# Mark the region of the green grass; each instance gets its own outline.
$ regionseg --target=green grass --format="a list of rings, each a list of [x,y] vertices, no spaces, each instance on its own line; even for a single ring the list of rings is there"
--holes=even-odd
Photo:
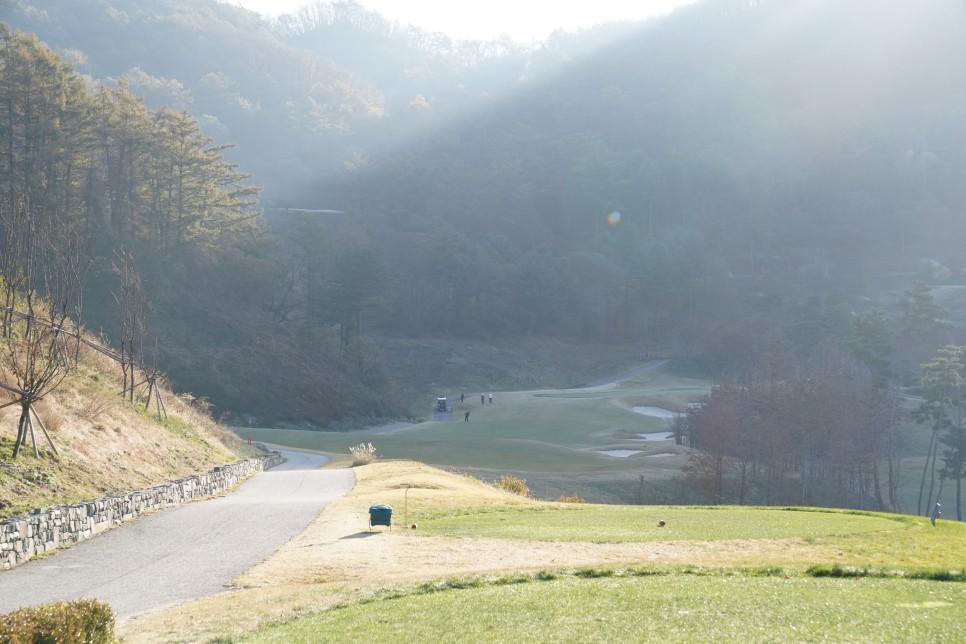
[[[238,434],[268,443],[333,454],[347,454],[350,447],[364,441],[375,444],[379,457],[415,460],[433,465],[470,469],[485,478],[508,471],[534,481],[533,492],[555,498],[562,493],[576,493],[592,501],[629,501],[633,493],[632,481],[638,473],[648,473],[648,478],[662,480],[681,466],[681,457],[646,459],[648,453],[666,451],[667,443],[642,443],[634,434],[670,430],[670,421],[634,413],[630,407],[643,404],[680,410],[707,391],[710,383],[671,375],[648,372],[633,380],[623,381],[617,389],[520,392],[494,392],[494,403],[481,405],[478,396],[469,395],[461,405],[457,399],[451,421],[425,422],[391,435],[371,432],[331,432],[254,428],[237,428]],[[644,451],[633,458],[615,458],[598,453],[610,449],[635,449]],[[576,477],[582,482],[580,488],[570,488],[566,482]],[[471,411],[470,422],[462,422],[463,411]]]
[[[770,539],[793,538],[807,539],[903,529],[907,524],[902,518],[892,515],[858,515],[835,512],[785,510],[773,508],[721,507],[572,505],[559,508],[517,509],[428,517],[420,517],[420,533],[450,536],[468,536],[552,541],[585,541],[597,543],[615,543],[682,540],[711,541],[738,539]],[[660,528],[658,520],[666,520],[666,526]]]
[[[820,579],[778,574],[658,572],[646,571],[563,575],[556,573],[470,583],[426,585],[368,598],[284,624],[259,630],[243,641],[265,642],[386,641],[488,642],[743,641],[952,641],[960,637],[966,616],[966,584],[890,579],[850,578]]]
[[[887,567],[909,571],[929,569],[962,571],[966,563],[966,524],[952,521],[940,521],[934,527],[924,518],[882,513],[808,508],[644,506],[613,506],[588,504],[540,507],[528,509],[504,508],[482,511],[451,512],[417,517],[420,535],[499,538],[565,542],[622,543],[674,541],[712,542],[716,541],[784,539],[818,548],[828,560],[851,565]],[[657,525],[660,519],[667,521],[664,527]]]

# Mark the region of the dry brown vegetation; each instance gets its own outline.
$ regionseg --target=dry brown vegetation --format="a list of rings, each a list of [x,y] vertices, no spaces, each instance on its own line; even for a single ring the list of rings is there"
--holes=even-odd
[[[56,460],[43,434],[36,436],[41,458],[35,458],[31,441],[16,460],[10,459],[20,410],[18,404],[0,410],[0,519],[15,516],[33,509],[141,489],[255,454],[234,433],[211,418],[204,403],[186,395],[176,395],[167,387],[162,387],[168,419],[160,420],[154,408],[145,411],[143,404],[135,407],[121,399],[121,369],[114,360],[88,347],[82,347],[77,366],[55,392],[48,394],[36,408],[49,430],[60,457]],[[0,404],[11,399],[3,393]],[[0,365],[0,381],[3,377],[3,365]]]

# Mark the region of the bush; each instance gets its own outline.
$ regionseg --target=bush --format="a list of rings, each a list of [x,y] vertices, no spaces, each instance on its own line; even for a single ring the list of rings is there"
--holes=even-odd
[[[350,450],[352,461],[351,466],[355,467],[356,466],[370,464],[376,459],[376,448],[370,443],[361,443],[360,445],[350,448]]]
[[[520,496],[529,497],[529,490],[525,480],[508,475],[503,475],[497,484],[497,488]]]
[[[561,495],[557,500],[557,502],[562,503],[567,503],[582,504],[586,501],[581,497],[577,495],[571,496],[565,496]]]
[[[95,600],[80,600],[70,602],[54,603],[29,608],[25,608],[0,616],[0,642],[20,643],[53,642],[60,644],[97,644],[116,641],[114,633],[115,621],[113,612],[109,605]]]
[[[614,577],[617,572],[613,569],[588,567],[576,570],[574,574],[576,577],[589,579],[610,577]]]

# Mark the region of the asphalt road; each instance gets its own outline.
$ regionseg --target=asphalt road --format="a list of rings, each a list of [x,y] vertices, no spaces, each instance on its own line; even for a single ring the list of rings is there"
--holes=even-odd
[[[351,469],[320,470],[326,457],[282,450],[288,461],[253,477],[227,495],[174,508],[149,515],[43,559],[35,559],[13,569],[0,572],[0,614],[25,606],[89,597],[110,603],[120,624],[133,616],[226,590],[225,584],[271,555],[288,540],[303,530],[327,504],[344,496],[356,482]]]

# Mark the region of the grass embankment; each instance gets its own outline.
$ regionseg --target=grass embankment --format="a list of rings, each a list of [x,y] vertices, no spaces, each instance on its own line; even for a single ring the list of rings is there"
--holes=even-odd
[[[448,641],[779,640],[892,641],[926,637],[945,642],[956,637],[966,616],[966,583],[930,579],[962,578],[966,552],[966,525],[897,515],[816,510],[647,506],[631,508],[537,502],[508,494],[474,480],[410,462],[382,462],[356,469],[359,484],[347,498],[327,509],[311,527],[268,560],[237,580],[238,590],[128,622],[120,632],[129,641],[206,641],[215,637],[262,641]],[[394,507],[394,530],[367,528],[368,506],[386,502]]]
[[[59,387],[35,406],[47,427],[59,454],[57,459],[39,429],[36,437],[40,458],[36,458],[31,441],[14,462],[12,454],[20,408],[15,404],[0,411],[0,519],[21,515],[39,507],[48,507],[137,490],[208,469],[217,465],[255,455],[257,451],[246,445],[227,428],[213,421],[204,408],[188,396],[176,396],[165,386],[162,391],[167,418],[159,418],[154,404],[149,411],[143,403],[133,406],[121,398],[122,378],[118,364],[97,351],[83,345],[76,367]],[[0,404],[8,402],[10,394],[0,391]]]

